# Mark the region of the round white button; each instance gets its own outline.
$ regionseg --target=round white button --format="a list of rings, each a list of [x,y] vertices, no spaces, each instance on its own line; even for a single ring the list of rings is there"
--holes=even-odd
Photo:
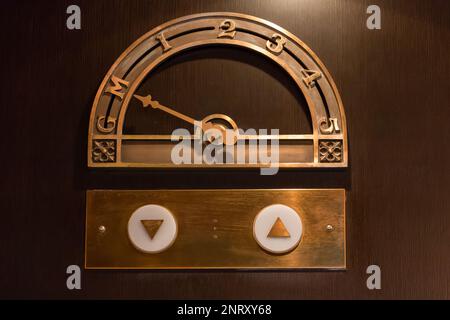
[[[275,204],[264,208],[259,212],[254,221],[253,230],[254,237],[257,243],[264,249],[272,253],[279,254],[290,252],[299,244],[302,234],[302,222],[298,213],[293,209],[285,205]]]
[[[175,218],[169,210],[159,205],[146,205],[137,209],[131,216],[128,222],[128,236],[133,245],[138,249],[146,253],[157,253],[165,250],[173,244],[176,238],[178,229]]]

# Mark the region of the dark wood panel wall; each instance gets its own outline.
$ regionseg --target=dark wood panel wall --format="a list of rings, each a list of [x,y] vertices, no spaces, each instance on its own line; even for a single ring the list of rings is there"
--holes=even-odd
[[[445,0],[379,0],[375,1],[345,0],[318,0],[150,1],[79,1],[3,1],[1,13],[1,82],[0,111],[2,123],[1,145],[0,213],[0,297],[53,298],[278,298],[283,299],[328,298],[450,298],[450,208],[449,131],[450,107],[450,3]],[[270,20],[297,35],[317,53],[332,74],[343,98],[349,129],[350,169],[342,171],[284,171],[275,176],[260,176],[257,171],[184,171],[180,173],[155,171],[111,172],[88,171],[86,164],[87,129],[90,107],[99,84],[112,63],[133,41],[152,28],[170,19],[189,14],[210,11],[228,11],[246,13]],[[91,188],[256,188],[343,187],[347,188],[347,240],[348,270],[344,272],[269,272],[179,271],[175,272],[123,271],[82,271],[82,291],[66,290],[66,266],[73,264],[83,265],[85,190]],[[82,30],[69,32],[65,26],[67,5],[78,3],[82,12]],[[366,267],[372,264],[380,265],[382,272],[382,290],[369,291],[366,286]],[[382,30],[372,31],[365,28],[368,4],[378,4],[382,11]],[[258,89],[264,95],[275,91],[270,81],[248,82],[250,99],[257,99]],[[193,86],[194,71],[183,70],[187,86]],[[285,84],[286,104],[299,98],[289,94],[289,84]],[[206,72],[215,68],[207,60],[205,65],[194,68]],[[254,75],[256,80],[266,78],[267,73]],[[281,81],[273,70],[273,82]]]

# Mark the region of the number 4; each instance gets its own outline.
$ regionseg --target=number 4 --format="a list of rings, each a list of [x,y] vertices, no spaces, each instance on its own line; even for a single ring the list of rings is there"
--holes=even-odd
[[[315,85],[315,81],[320,78],[321,78],[322,74],[321,72],[313,70],[307,70],[305,69],[301,71],[301,72],[304,77],[302,79],[306,86],[310,89],[314,87]]]

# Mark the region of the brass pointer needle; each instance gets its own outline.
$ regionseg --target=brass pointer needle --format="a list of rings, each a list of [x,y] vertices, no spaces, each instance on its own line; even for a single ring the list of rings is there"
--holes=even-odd
[[[134,95],[134,97],[141,101],[143,105],[144,108],[150,106],[155,109],[159,109],[174,116],[178,118],[194,125],[196,121],[197,121],[198,124],[200,122],[198,121],[190,117],[176,111],[170,108],[160,104],[158,101],[152,100],[151,94],[145,97],[143,97],[138,95]]]
[[[201,125],[201,129],[204,133],[210,129],[215,129],[221,132],[222,139],[222,143],[229,145],[234,145],[237,140],[238,128],[235,122],[229,117],[225,115],[221,114],[214,114],[206,117],[201,121],[196,120],[161,104],[157,101],[152,99],[151,95],[145,96],[133,95],[136,99],[140,100],[144,108],[150,106],[155,109],[159,109],[178,118],[187,122],[195,126],[200,123]],[[227,133],[227,128],[220,124],[214,123],[213,120],[222,120],[227,121],[234,132],[229,135],[233,138],[231,142],[227,137],[229,133]],[[216,136],[212,135],[208,140],[212,141],[217,140]]]

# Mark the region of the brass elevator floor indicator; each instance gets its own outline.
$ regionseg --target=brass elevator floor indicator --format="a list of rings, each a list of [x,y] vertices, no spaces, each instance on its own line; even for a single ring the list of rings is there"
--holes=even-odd
[[[290,237],[290,235],[288,231],[284,225],[281,219],[280,220],[279,216],[273,225],[267,237],[276,238]]]
[[[158,231],[161,225],[164,221],[165,220],[141,220],[141,222],[145,228],[150,238],[153,239],[156,234]]]
[[[185,168],[211,169],[260,168],[262,173],[274,174],[284,168],[348,168],[347,128],[343,103],[331,75],[315,53],[293,34],[269,21],[244,14],[225,12],[212,12],[190,15],[169,21],[151,30],[133,43],[116,61],[107,73],[99,87],[91,109],[87,147],[87,163],[89,168],[140,168],[167,169],[169,175],[176,174],[182,181],[185,173],[174,169]],[[197,190],[105,190],[87,191],[86,243],[86,268],[163,269],[188,268],[316,268],[345,269],[345,189],[267,189],[261,190],[239,189]],[[223,94],[234,95],[232,72],[221,72],[213,77],[231,87],[206,87],[194,81],[186,84],[190,98],[183,97],[183,90],[172,90],[169,86],[153,87],[149,85],[158,68],[186,54],[186,60],[191,60],[189,52],[218,46],[227,50],[236,50],[236,54],[253,54],[279,69],[291,82],[290,87],[303,98],[292,105],[277,97],[252,99],[249,106],[223,102]],[[221,71],[229,64],[213,55],[208,63],[217,63]],[[215,50],[204,50],[206,59]],[[274,76],[274,90],[280,84]],[[166,98],[173,95],[177,98],[172,101]],[[109,232],[98,233],[106,228]]]
[[[254,161],[247,161],[255,154],[249,146],[249,141],[279,140],[277,160],[279,167],[311,168],[348,167],[347,131],[344,107],[334,81],[324,65],[313,51],[292,33],[268,21],[248,15],[228,12],[214,12],[191,15],[169,21],[151,30],[136,41],[119,57],[103,79],[93,103],[89,126],[88,167],[132,168],[180,168],[184,167],[205,168],[219,167],[228,168],[264,168],[274,163],[265,163],[260,156]],[[282,69],[295,85],[295,90],[305,98],[306,108],[311,120],[311,129],[305,130],[291,127],[282,134],[259,134],[240,132],[239,124],[248,123],[247,128],[262,129],[282,129],[269,115],[261,122],[256,120],[261,116],[256,113],[243,114],[225,109],[214,111],[207,107],[195,114],[188,108],[189,104],[180,101],[172,105],[167,101],[157,101],[162,96],[160,92],[149,92],[145,90],[145,83],[157,67],[191,50],[206,48],[216,46],[246,51],[264,58]],[[197,134],[194,126],[196,122],[200,123],[201,132],[214,128],[221,133],[225,145],[232,146],[239,142],[246,147],[239,149],[243,158],[225,157],[220,162],[208,163],[187,157],[180,163],[173,163],[172,150],[180,140],[194,141]],[[150,123],[154,130],[139,130],[128,132],[127,127],[133,127],[133,117],[125,117],[136,106],[149,119],[155,119]],[[158,116],[164,112],[168,118],[183,122],[187,130],[186,134],[172,136],[172,125]],[[276,102],[273,106],[254,105],[251,109],[260,110],[261,114],[279,113]],[[202,93],[201,87],[194,83],[189,83],[193,92]],[[185,149],[193,154],[195,147],[191,145]],[[207,135],[209,142],[217,139]],[[287,115],[285,123],[291,122]],[[236,104],[235,109],[244,107]],[[292,114],[296,114],[297,110],[291,110]],[[173,91],[179,97],[179,91]],[[224,81],[234,81],[230,78]]]

